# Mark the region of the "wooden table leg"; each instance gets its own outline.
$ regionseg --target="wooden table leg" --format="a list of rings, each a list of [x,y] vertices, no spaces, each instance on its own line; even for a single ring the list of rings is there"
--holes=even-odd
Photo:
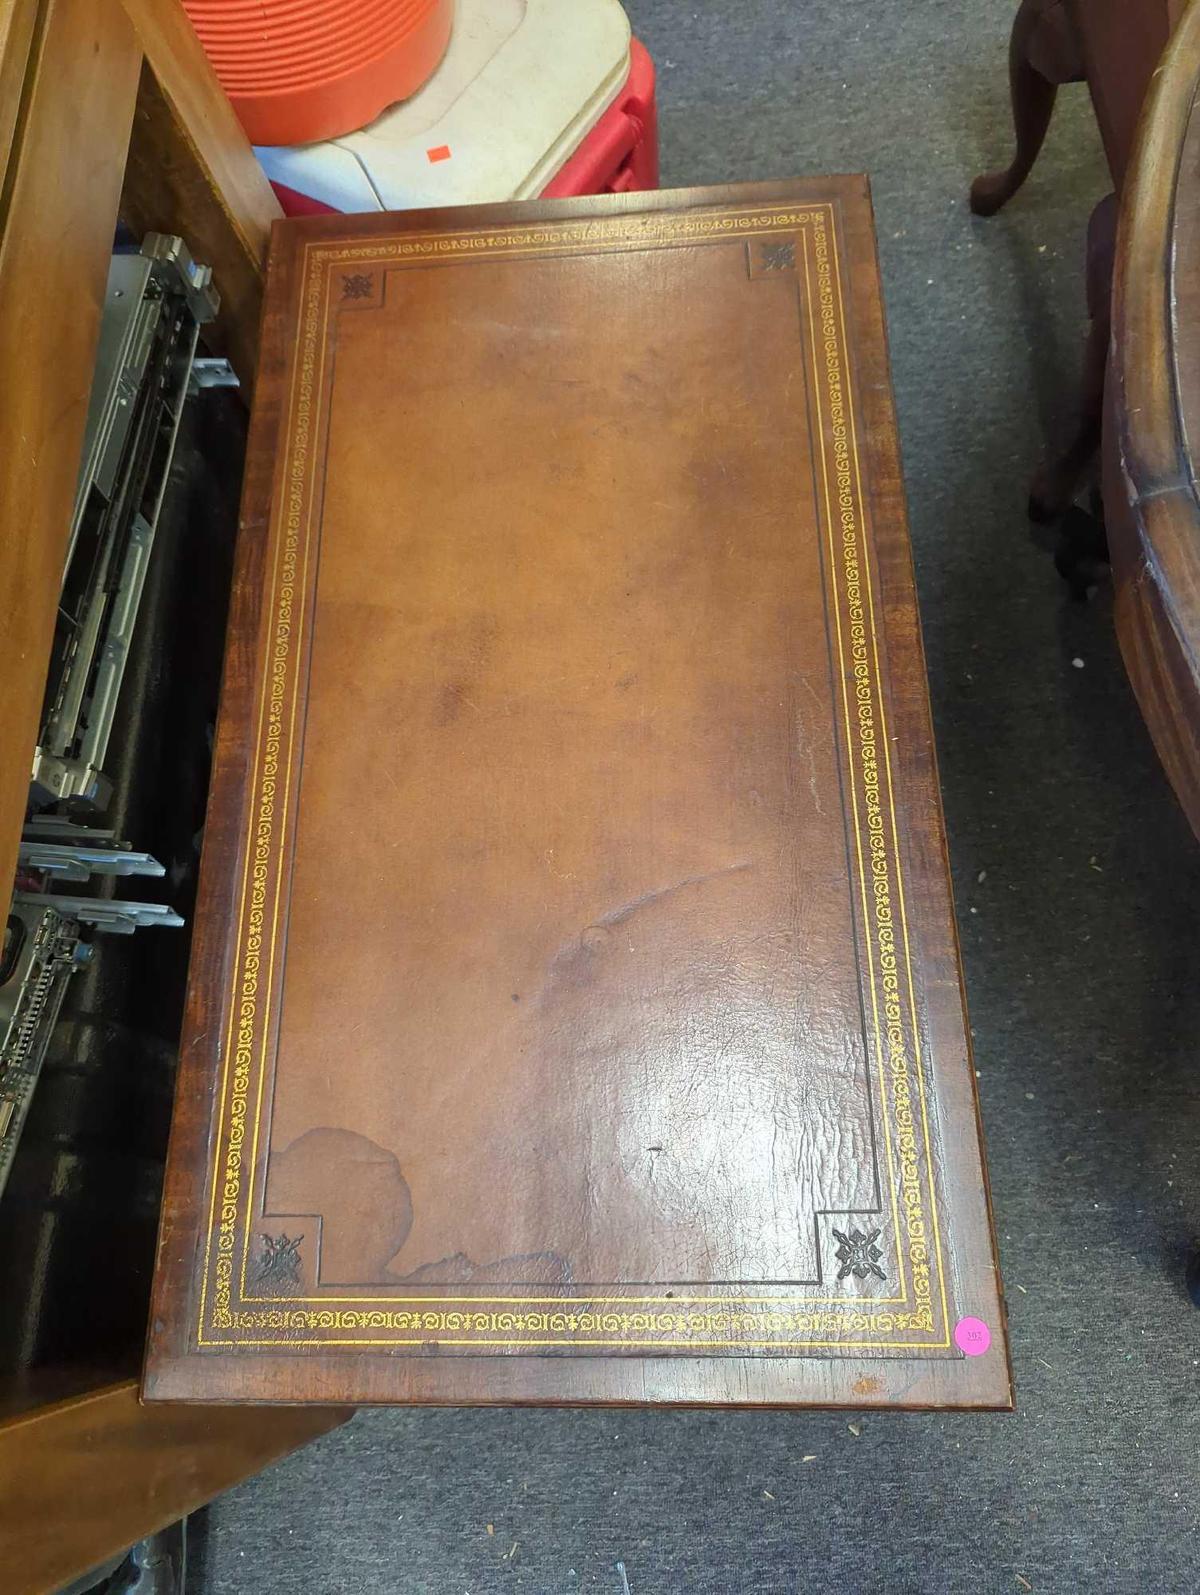
[[[1074,432],[1065,450],[1045,461],[1034,476],[1029,497],[1029,517],[1039,523],[1052,522],[1062,516],[1071,502],[1086,469],[1098,451],[1101,438],[1106,367],[1111,333],[1111,307],[1117,212],[1116,195],[1110,194],[1095,207],[1089,220],[1087,250],[1087,297],[1090,320],[1085,346],[1077,421]]]
[[[1049,125],[1059,84],[1084,78],[1082,58],[1064,0],[1021,0],[1010,37],[1009,70],[1016,150],[1009,167],[977,177],[970,190],[970,208],[980,216],[992,216],[1016,193],[1030,172],[1043,143]]]

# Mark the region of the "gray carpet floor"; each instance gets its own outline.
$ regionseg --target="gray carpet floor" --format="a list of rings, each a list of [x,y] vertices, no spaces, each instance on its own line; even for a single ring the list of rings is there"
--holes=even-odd
[[[1200,1319],[1180,1286],[1186,1246],[1200,1231],[1200,989],[1196,977],[1200,855],[1157,765],[1119,664],[1106,597],[1074,606],[1023,518],[1027,479],[1045,439],[1068,428],[1083,324],[1082,256],[1086,215],[1108,184],[1084,90],[1066,91],[1036,174],[1008,211],[988,223],[972,219],[964,202],[970,177],[1009,152],[1005,51],[1013,0],[869,0],[839,8],[781,0],[627,0],[634,24],[659,64],[664,186],[865,169],[874,188],[923,619],[1020,1403],[1012,1416],[780,1414],[399,1411],[370,1413],[218,1502],[197,1527],[193,1583],[197,1595],[404,1591],[409,1595],[562,1595],[579,1589],[634,1595],[1103,1592],[1160,1594],[1200,1590]]]

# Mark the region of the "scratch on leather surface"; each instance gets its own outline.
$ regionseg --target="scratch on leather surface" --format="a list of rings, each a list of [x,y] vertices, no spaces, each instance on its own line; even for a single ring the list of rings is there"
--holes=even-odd
[[[796,713],[796,738],[798,751],[802,751],[806,757],[808,766],[808,785],[817,815],[824,815],[817,782],[814,742],[802,710],[798,707]],[[817,718],[815,724],[820,728],[825,717],[825,709],[806,676],[800,676],[800,682],[812,700]]]
[[[753,861],[741,861],[734,864],[686,877],[667,886],[651,890],[608,912],[583,927],[579,935],[561,946],[551,959],[547,975],[539,995],[544,995],[560,977],[574,970],[594,951],[595,943],[590,937],[625,924],[635,915],[693,887],[700,887],[710,882],[754,869]]]
[[[739,863],[685,878],[671,885],[645,893],[619,908],[605,914],[584,929],[609,928],[625,922],[635,913],[663,899],[689,887],[702,885],[714,879],[751,869],[753,865],[748,860]]]

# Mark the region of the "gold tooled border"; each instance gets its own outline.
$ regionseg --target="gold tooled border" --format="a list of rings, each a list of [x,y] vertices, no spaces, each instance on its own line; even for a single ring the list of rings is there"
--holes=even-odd
[[[869,529],[865,515],[833,203],[613,217],[493,228],[458,234],[411,234],[360,246],[306,244],[303,250],[295,361],[285,432],[290,445],[272,519],[274,624],[268,630],[256,743],[257,797],[250,814],[238,918],[241,961],[232,987],[217,1121],[227,1132],[215,1138],[209,1217],[199,1295],[198,1346],[425,1345],[507,1348],[565,1346],[821,1349],[944,1350],[950,1345],[945,1273],[891,774],[890,746],[875,624]],[[299,694],[289,661],[301,653],[315,493],[305,491],[318,431],[329,324],[335,313],[328,285],[333,265],[450,262],[483,257],[611,251],[769,236],[784,230],[801,241],[814,405],[826,398],[819,428],[830,590],[840,657],[844,724],[894,1236],[902,1238],[898,1207],[902,1192],[915,1311],[879,1311],[893,1300],[711,1295],[404,1296],[406,1303],[437,1302],[440,1308],[374,1306],[396,1296],[253,1298],[244,1291],[262,1100],[266,1072],[291,778],[290,762]],[[927,1191],[932,1222],[943,1339],[848,1340],[847,1334],[934,1332],[924,1200]],[[393,1330],[387,1339],[304,1337],[306,1332]],[[904,1008],[907,995],[921,1134],[914,1116]],[[243,1155],[255,1052],[258,1062],[249,1159]],[[888,841],[889,828],[903,953],[897,948]],[[212,1337],[206,1331],[276,1331],[280,1338]],[[242,1242],[236,1306],[232,1278],[240,1228]],[[594,1309],[668,1303],[656,1312]],[[546,1303],[553,1312],[508,1311]],[[870,884],[863,849],[864,830],[871,859]],[[263,938],[272,883],[269,933]],[[883,781],[876,750],[883,741]],[[749,1338],[756,1327],[772,1338]]]

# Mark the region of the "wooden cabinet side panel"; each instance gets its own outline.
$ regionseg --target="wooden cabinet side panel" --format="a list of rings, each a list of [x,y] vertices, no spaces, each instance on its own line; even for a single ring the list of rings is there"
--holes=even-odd
[[[0,409],[0,457],[5,461],[2,496],[4,535],[0,548],[0,672],[6,699],[0,748],[0,888],[6,895],[12,882],[59,591],[140,58],[137,40],[123,11],[104,0],[52,0],[30,70],[25,111],[10,158],[8,205],[0,248],[0,373],[6,398]]]
[[[249,1410],[139,1405],[135,1381],[128,1380],[30,1412],[0,1428],[0,1545],[4,1546],[5,1586],[10,1595],[34,1595],[57,1588],[188,1513],[302,1445],[344,1422],[350,1414],[340,1409],[282,1410],[268,1414]]]

